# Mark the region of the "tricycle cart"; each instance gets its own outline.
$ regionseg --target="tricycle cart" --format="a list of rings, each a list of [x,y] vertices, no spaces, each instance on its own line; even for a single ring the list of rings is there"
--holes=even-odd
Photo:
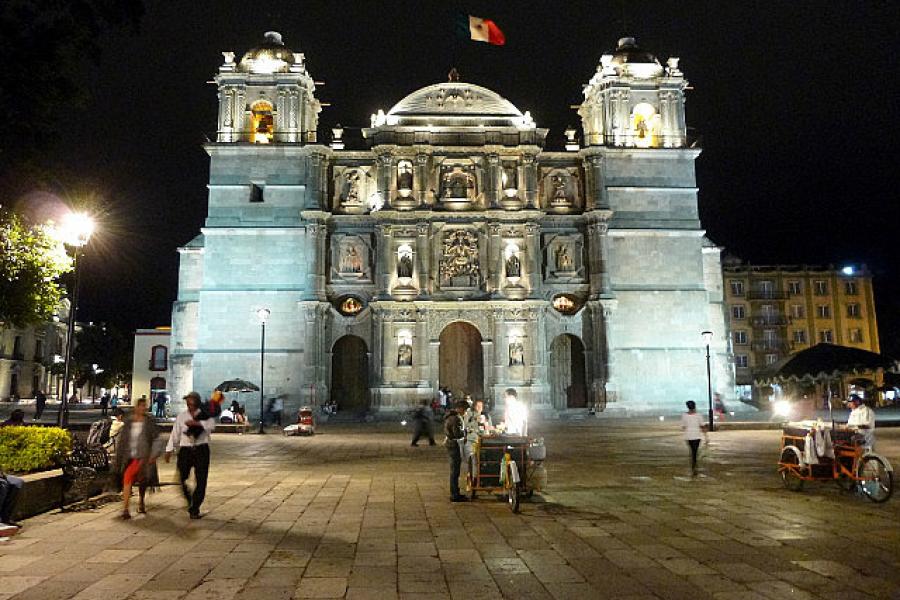
[[[476,499],[478,492],[491,493],[505,496],[512,512],[519,512],[519,504],[522,497],[532,497],[534,490],[528,483],[529,449],[533,441],[526,436],[512,435],[493,435],[491,436],[479,436],[473,447],[473,452],[469,459],[469,472],[467,476],[467,490],[471,499]]]
[[[887,501],[893,493],[893,470],[889,461],[884,457],[866,450],[863,436],[847,429],[836,429],[813,423],[793,423],[783,428],[780,460],[778,469],[785,487],[793,491],[800,491],[806,481],[817,481],[836,480],[841,487],[848,491],[856,487],[871,500],[878,503]]]

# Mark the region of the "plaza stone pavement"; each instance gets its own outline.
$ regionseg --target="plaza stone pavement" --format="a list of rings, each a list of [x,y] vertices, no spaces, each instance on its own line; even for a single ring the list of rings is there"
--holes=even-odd
[[[211,481],[203,520],[189,521],[179,491],[171,485],[149,499],[150,513],[127,522],[118,520],[119,504],[109,504],[90,512],[45,514],[26,521],[23,533],[0,546],[0,598],[31,599],[279,599],[298,598],[399,599],[678,598],[900,598],[900,497],[879,506],[827,484],[813,484],[800,494],[783,490],[775,472],[779,442],[778,431],[731,431],[714,433],[702,478],[687,478],[687,449],[673,423],[590,421],[544,426],[548,450],[549,489],[544,502],[525,503],[519,516],[491,497],[460,505],[448,502],[446,453],[441,446],[412,448],[398,424],[323,426],[315,438],[244,435],[214,435]],[[878,431],[878,449],[900,465],[900,428]],[[162,478],[172,480],[173,464],[163,465]]]

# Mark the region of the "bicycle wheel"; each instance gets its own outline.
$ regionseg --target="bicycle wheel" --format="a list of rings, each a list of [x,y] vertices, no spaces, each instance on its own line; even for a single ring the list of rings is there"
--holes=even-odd
[[[785,488],[791,491],[799,491],[803,489],[804,481],[801,477],[803,470],[799,465],[799,459],[795,452],[789,448],[785,448],[781,455],[779,470]]]
[[[885,502],[891,497],[893,488],[893,481],[892,472],[888,470],[885,464],[879,457],[873,456],[864,456],[861,461],[858,473],[860,489],[865,493],[868,498],[874,502],[879,503]]]

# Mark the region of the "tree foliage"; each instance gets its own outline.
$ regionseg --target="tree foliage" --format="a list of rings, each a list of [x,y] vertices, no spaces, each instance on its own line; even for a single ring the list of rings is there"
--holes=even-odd
[[[86,324],[76,333],[73,360],[75,378],[79,385],[90,383],[96,386],[111,387],[119,382],[127,380],[132,366],[132,348],[128,338],[119,331],[104,324]],[[93,367],[94,363],[103,371],[99,374],[95,374]]]
[[[72,269],[72,260],[61,243],[55,239],[48,225],[29,225],[14,213],[0,206],[0,322],[21,326],[40,323],[51,318],[63,296],[63,289],[58,280],[60,276]]]

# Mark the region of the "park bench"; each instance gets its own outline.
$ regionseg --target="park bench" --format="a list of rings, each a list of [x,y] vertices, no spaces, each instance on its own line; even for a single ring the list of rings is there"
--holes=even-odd
[[[109,455],[106,448],[101,445],[88,445],[82,442],[77,438],[73,438],[73,449],[62,458],[60,466],[63,472],[64,484],[61,489],[60,498],[60,509],[63,510],[66,504],[67,495],[77,498],[82,498],[91,494],[92,489],[103,487],[107,480],[110,472],[110,464]]]

